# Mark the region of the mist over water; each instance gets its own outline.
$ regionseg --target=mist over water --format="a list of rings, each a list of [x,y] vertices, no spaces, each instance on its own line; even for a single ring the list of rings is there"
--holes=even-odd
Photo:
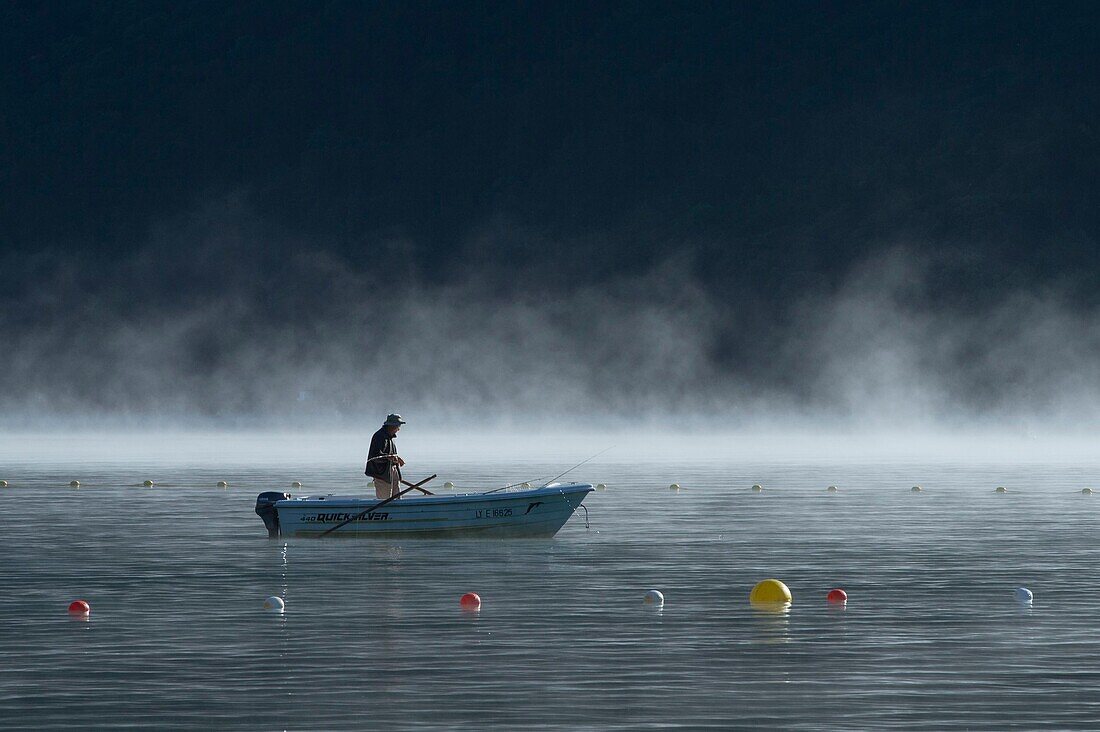
[[[6,293],[0,318],[4,360],[0,375],[0,424],[10,428],[153,426],[159,428],[348,428],[397,410],[435,426],[554,427],[569,419],[621,429],[676,424],[731,430],[830,428],[844,431],[995,430],[1013,433],[1072,432],[1094,428],[1100,415],[1100,323],[1094,306],[1080,300],[1072,278],[1011,289],[997,298],[956,297],[943,285],[961,265],[900,244],[864,257],[828,286],[806,287],[779,301],[706,283],[691,245],[648,263],[625,262],[621,274],[567,283],[548,266],[456,266],[452,276],[434,280],[352,261],[309,243],[271,245],[269,230],[235,208],[195,217],[154,233],[150,245],[105,267],[86,258],[44,254],[5,260],[6,273],[18,285]]]

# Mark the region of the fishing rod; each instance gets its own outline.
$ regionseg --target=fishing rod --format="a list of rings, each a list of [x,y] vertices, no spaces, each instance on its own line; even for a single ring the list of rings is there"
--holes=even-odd
[[[587,463],[611,450],[615,446],[611,446],[584,460],[565,471],[551,478],[541,485],[540,488],[546,487],[551,483]],[[522,485],[528,482],[538,482],[541,478],[534,481],[525,481],[500,488],[481,493],[484,495],[493,493]]]

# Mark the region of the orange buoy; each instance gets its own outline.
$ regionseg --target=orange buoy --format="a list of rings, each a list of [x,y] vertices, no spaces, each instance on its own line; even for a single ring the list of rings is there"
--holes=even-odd
[[[831,590],[827,595],[827,601],[831,603],[844,603],[847,599],[847,593],[842,589],[837,588]]]
[[[68,606],[68,613],[76,615],[86,615],[90,613],[90,604],[84,600],[75,600]]]
[[[481,599],[478,594],[470,592],[463,595],[460,600],[460,606],[466,610],[479,610],[481,606]]]

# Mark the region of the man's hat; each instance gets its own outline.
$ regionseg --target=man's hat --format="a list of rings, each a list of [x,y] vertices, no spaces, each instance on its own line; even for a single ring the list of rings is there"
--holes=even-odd
[[[399,414],[389,414],[385,422],[384,421],[384,426],[394,426],[406,424],[406,423]]]

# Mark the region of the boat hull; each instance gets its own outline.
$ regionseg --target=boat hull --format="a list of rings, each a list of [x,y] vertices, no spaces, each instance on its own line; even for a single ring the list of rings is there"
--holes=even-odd
[[[348,520],[355,518],[334,531],[329,536],[356,537],[552,537],[561,529],[593,487],[587,484],[565,484],[530,490],[481,494],[437,495],[398,499],[383,506],[377,511],[368,510],[380,500],[341,496],[315,496],[278,500],[273,504],[277,517],[278,533],[285,536],[318,536]]]

